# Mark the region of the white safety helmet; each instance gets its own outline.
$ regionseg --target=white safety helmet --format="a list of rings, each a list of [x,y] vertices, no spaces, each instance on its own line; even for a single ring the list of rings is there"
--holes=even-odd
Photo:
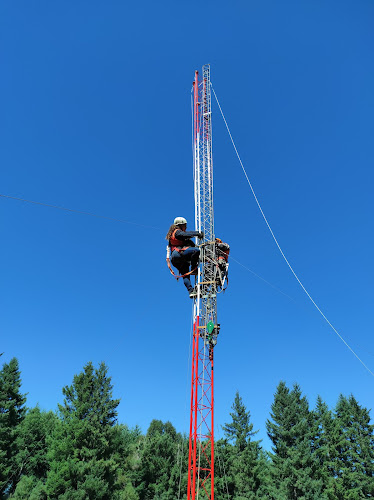
[[[187,220],[185,218],[181,217],[176,217],[174,220],[174,224],[177,225],[187,224]]]

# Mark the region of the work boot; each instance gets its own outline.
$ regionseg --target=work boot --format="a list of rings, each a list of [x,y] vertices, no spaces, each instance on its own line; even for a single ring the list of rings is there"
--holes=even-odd
[[[189,297],[193,299],[197,297],[197,290],[195,289],[191,289],[193,290],[189,291]]]

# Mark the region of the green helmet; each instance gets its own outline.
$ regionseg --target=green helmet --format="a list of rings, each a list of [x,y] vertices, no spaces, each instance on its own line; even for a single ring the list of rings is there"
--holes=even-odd
[[[176,217],[174,220],[174,224],[176,225],[180,225],[187,224],[187,220],[185,218],[181,217]]]

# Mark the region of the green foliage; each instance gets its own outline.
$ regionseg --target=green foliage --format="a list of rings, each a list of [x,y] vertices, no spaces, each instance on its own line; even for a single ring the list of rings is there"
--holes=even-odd
[[[138,427],[130,429],[125,425],[118,425],[114,427],[115,433],[114,443],[115,453],[114,457],[119,466],[118,471],[117,484],[119,492],[118,499],[139,499],[134,487],[137,471],[139,467],[144,441],[144,437]]]
[[[225,424],[222,428],[228,441],[233,441],[235,446],[239,452],[242,452],[246,447],[251,437],[253,437],[258,431],[253,432],[253,425],[250,421],[250,411],[247,412],[238,391],[236,392],[235,399],[232,408],[233,412],[229,413],[233,420],[229,423]]]
[[[229,493],[232,500],[241,500],[246,499],[253,500],[267,497],[267,479],[269,475],[269,464],[266,456],[263,452],[260,445],[260,441],[251,440],[258,431],[253,431],[253,425],[250,421],[250,412],[246,408],[237,391],[230,415],[232,420],[224,425],[223,429],[226,437],[226,441],[221,442],[216,454],[221,460],[227,471],[228,481],[223,485]],[[221,465],[218,458],[218,466]],[[229,444],[230,440],[233,444]]]
[[[332,460],[330,460],[330,466],[335,479],[333,489],[335,496],[338,500],[354,500],[362,498],[369,498],[374,496],[374,438],[373,434],[374,426],[370,424],[370,418],[368,410],[361,407],[352,395],[348,398],[341,395],[335,409],[335,415],[329,436],[331,449]]]
[[[318,462],[318,467],[315,474],[322,480],[322,493],[325,498],[333,500],[337,497],[334,492],[336,480],[334,470],[335,450],[334,452],[332,438],[335,424],[333,414],[328,408],[325,402],[318,395],[315,409],[313,412],[314,428],[313,426],[314,440],[311,444],[312,450]]]
[[[17,359],[13,358],[9,363],[4,364],[0,373],[0,498],[6,498],[7,491],[13,492],[19,479],[19,471],[17,467],[16,457],[18,452],[17,439],[19,432],[19,427],[25,415],[26,409],[25,410],[26,395],[20,393],[21,381],[21,376]]]
[[[221,439],[215,442],[215,468],[216,472],[215,477],[215,493],[216,500],[227,500],[228,496],[231,500],[235,487],[235,479],[233,473],[232,463],[235,456],[232,445],[228,443],[227,439]]]
[[[47,500],[47,496],[45,490],[44,483],[33,476],[24,475],[20,480],[17,485],[16,489],[14,493],[10,498],[13,500]]]
[[[181,442],[181,437],[170,422],[163,423],[161,420],[153,420],[150,425],[146,437],[137,476],[137,490],[140,500],[169,500],[177,498],[178,494],[178,485],[176,479],[176,471],[175,466],[177,462],[178,448],[178,442]]]
[[[13,359],[0,370],[0,499],[23,500],[163,500],[186,499],[188,472],[188,438],[178,434],[171,423],[153,419],[145,436],[139,428],[131,429],[116,422],[119,400],[113,399],[113,389],[107,367],[103,363],[96,369],[89,362],[80,374],[74,376],[72,385],[63,388],[64,400],[57,414],[35,408],[25,411],[25,396],[20,393],[21,379],[17,360]],[[260,441],[256,441],[250,414],[238,393],[236,393],[229,421],[223,427],[225,438],[215,442],[215,500],[354,500],[374,498],[374,427],[370,422],[370,412],[361,406],[353,396],[341,396],[333,412],[319,396],[313,411],[297,384],[291,390],[281,381],[276,391],[266,427],[273,446],[270,454],[262,450]],[[210,488],[209,478],[205,487]],[[207,444],[206,453],[211,453]]]
[[[55,413],[41,411],[37,406],[27,412],[26,416],[19,426],[18,438],[17,439],[18,453],[16,457],[16,462],[19,469],[23,475],[33,477],[37,480],[45,480],[49,469],[48,454],[49,443],[55,428],[58,423],[58,419]]]
[[[119,497],[120,500],[139,500],[139,497],[135,489],[132,484],[127,484],[125,488],[121,493]]]
[[[89,498],[102,500],[113,498],[118,488],[117,478],[118,474],[118,467],[115,444],[117,437],[115,426],[119,401],[112,398],[112,390],[111,379],[107,375],[108,368],[102,363],[96,370],[90,362],[84,367],[83,372],[75,376],[71,386],[67,386],[62,390],[65,397],[63,405],[59,405],[61,420],[55,429],[51,443],[50,455],[50,470],[47,477],[46,486],[48,498],[56,498],[70,500]]]
[[[313,454],[311,444],[315,439],[313,432],[315,428],[312,414],[309,410],[309,406],[306,397],[302,397],[300,387],[296,383],[291,392],[282,381],[278,386],[272,406],[271,420],[267,421],[266,425],[269,437],[273,444],[272,467],[272,483],[274,490],[272,494],[275,498],[312,500],[323,499],[323,487],[322,480],[314,473],[318,468],[317,457]]]

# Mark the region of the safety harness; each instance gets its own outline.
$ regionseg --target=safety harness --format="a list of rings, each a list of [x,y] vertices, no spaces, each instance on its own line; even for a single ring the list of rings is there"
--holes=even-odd
[[[228,259],[230,251],[230,247],[217,238],[215,242],[220,244],[221,248],[217,248],[218,252],[218,258],[215,263],[218,272],[220,276],[218,281],[221,291],[225,291],[228,285],[228,277],[227,273],[228,267]],[[171,274],[178,280],[185,277],[195,273],[198,268],[198,264],[196,268],[182,275],[176,275],[173,270],[171,266],[170,261],[171,253],[174,251],[182,252],[190,247],[187,246],[183,246],[184,241],[175,238],[176,229],[169,240],[169,244],[167,247],[166,261]],[[226,273],[222,277],[222,272],[219,266],[219,260],[224,260],[226,264]],[[211,242],[206,242],[205,245],[210,243]],[[204,244],[200,245],[204,247]]]
[[[176,275],[173,270],[170,264],[170,258],[171,254],[173,251],[182,252],[190,247],[188,246],[183,246],[184,242],[182,240],[178,240],[175,236],[176,231],[180,230],[179,229],[175,229],[172,234],[169,240],[169,244],[167,247],[167,255],[166,259],[168,267],[171,273],[177,280],[184,277],[192,274],[197,270],[198,266],[194,269],[182,275]]]
[[[176,275],[173,270],[170,264],[171,247],[168,244],[167,248],[167,252],[166,261],[169,269],[171,273],[177,280],[186,276],[193,274],[198,268],[198,266],[194,269],[182,275]],[[188,248],[190,247],[185,247]]]
[[[172,234],[169,240],[169,245],[171,249],[171,253],[172,252],[175,250],[179,252],[181,252],[190,247],[186,246],[183,246],[184,242],[175,238],[175,233],[180,229],[175,229]]]

